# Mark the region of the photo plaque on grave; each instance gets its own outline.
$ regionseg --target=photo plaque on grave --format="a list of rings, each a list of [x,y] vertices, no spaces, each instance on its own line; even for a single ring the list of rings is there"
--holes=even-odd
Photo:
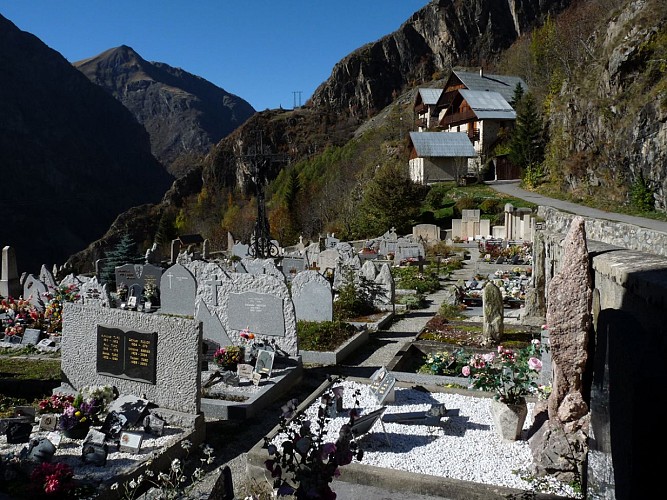
[[[154,384],[156,383],[157,332],[149,332],[126,331],[116,328],[98,325],[97,334],[97,372],[100,374]]]
[[[379,373],[380,377],[374,377],[373,381],[369,387],[371,391],[377,399],[379,404],[383,404],[386,402],[393,402],[395,398],[394,391],[396,382],[396,378],[383,368]]]

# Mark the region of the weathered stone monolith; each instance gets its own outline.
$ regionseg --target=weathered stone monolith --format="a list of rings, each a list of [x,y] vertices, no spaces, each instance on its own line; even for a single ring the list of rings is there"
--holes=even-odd
[[[498,343],[503,335],[504,329],[504,309],[503,298],[499,288],[493,283],[489,281],[484,287],[482,291],[483,315],[483,326],[482,330],[484,341],[487,345],[493,343]]]
[[[586,457],[588,431],[590,420],[589,408],[582,391],[582,378],[588,358],[587,346],[592,327],[592,278],[590,273],[584,221],[583,217],[575,217],[563,242],[564,249],[562,267],[549,283],[547,299],[547,322],[549,333],[553,372],[553,387],[547,402],[548,419],[529,441],[538,476],[550,472],[565,481],[581,480],[584,461]]]

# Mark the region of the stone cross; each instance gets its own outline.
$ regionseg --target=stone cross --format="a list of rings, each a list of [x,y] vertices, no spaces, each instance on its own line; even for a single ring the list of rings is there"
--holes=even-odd
[[[212,305],[216,306],[218,305],[217,298],[217,290],[218,286],[222,285],[222,281],[221,281],[216,277],[218,276],[214,276],[214,278],[210,280],[205,281],[204,284],[211,286],[212,296]]]

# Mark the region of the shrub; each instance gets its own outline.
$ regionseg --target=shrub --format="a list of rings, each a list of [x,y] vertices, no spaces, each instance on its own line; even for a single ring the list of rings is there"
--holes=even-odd
[[[425,307],[426,303],[425,298],[423,294],[415,293],[417,294],[411,294],[401,295],[397,297],[396,302],[397,304],[401,304],[406,306],[408,310],[417,309],[421,309]]]
[[[334,311],[334,319],[339,320],[347,320],[376,312],[376,308],[374,305],[374,299],[379,290],[376,284],[360,276],[358,282],[355,278],[355,273],[353,269],[348,268],[343,271],[343,285],[339,288],[338,293],[333,305]]]
[[[397,267],[393,270],[396,282],[396,288],[411,290],[416,290],[419,294],[432,293],[440,289],[440,283],[437,275],[433,273],[420,272],[418,267],[412,266],[407,267]]]
[[[478,202],[474,198],[465,196],[467,197],[460,198],[456,203],[454,208],[455,214],[460,217],[463,210],[476,209],[478,208]]]
[[[438,315],[448,320],[462,319],[464,316],[462,313],[461,307],[459,305],[446,303],[442,303],[438,311]]]
[[[333,321],[314,322],[310,321],[297,321],[297,328],[298,341],[300,349],[314,351],[333,351],[350,338],[357,333],[357,329],[351,324],[339,320]]]

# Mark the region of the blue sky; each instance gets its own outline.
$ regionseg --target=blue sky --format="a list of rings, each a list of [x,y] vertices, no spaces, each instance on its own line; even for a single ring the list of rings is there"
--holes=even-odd
[[[246,100],[257,110],[304,104],[318,86],[328,78],[335,63],[354,50],[396,30],[415,12],[428,4],[427,0],[159,0],[0,0],[0,13],[22,30],[31,33],[72,62],[91,57],[113,47],[128,45],[148,61],[162,62],[197,75]]]

